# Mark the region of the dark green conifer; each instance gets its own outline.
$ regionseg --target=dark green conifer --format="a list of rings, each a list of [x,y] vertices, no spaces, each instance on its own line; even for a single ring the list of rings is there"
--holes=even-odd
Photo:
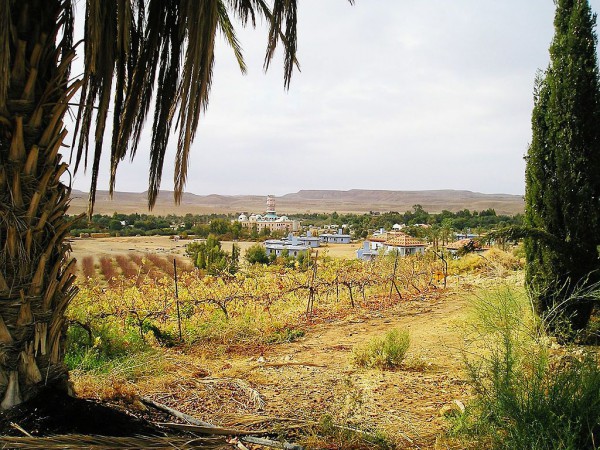
[[[597,245],[600,241],[600,86],[596,52],[597,38],[594,30],[596,21],[587,0],[556,0],[555,37],[550,48],[550,63],[548,69],[537,77],[534,96],[535,104],[532,115],[532,141],[528,150],[526,172],[526,226],[544,231],[556,239],[541,240],[530,237],[525,242],[527,261],[526,283],[533,295],[538,313],[544,316],[553,311],[576,287],[600,281]],[[568,317],[573,331],[587,326],[593,306],[590,300],[583,298],[560,309],[562,317]]]

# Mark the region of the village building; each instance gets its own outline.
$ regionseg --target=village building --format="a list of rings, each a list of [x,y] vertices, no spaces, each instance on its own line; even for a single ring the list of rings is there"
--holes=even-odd
[[[297,238],[299,242],[303,245],[305,245],[312,248],[316,248],[320,246],[321,241],[319,236],[313,236],[311,232],[307,230],[306,236],[300,236]]]
[[[351,240],[351,236],[348,234],[343,234],[343,229],[338,229],[338,232],[335,234],[326,233],[319,236],[320,242],[326,244],[330,243],[334,244],[350,244]]]
[[[422,254],[425,252],[426,244],[418,239],[398,231],[387,232],[380,230],[370,237],[363,243],[363,247],[357,251],[357,258],[368,261],[373,259],[378,255],[382,253],[386,254],[394,252],[397,252],[399,256],[406,256],[418,254]]]
[[[477,238],[481,236],[478,234],[471,233],[470,230],[465,231],[467,232],[459,233],[455,233],[455,237],[457,241],[463,240],[468,239],[466,240]]]
[[[262,232],[264,229],[268,229],[272,232],[280,232],[284,233],[295,232],[300,229],[300,222],[296,220],[293,220],[284,215],[282,216],[278,216],[275,209],[275,197],[270,194],[267,198],[267,209],[264,215],[256,214],[252,214],[249,216],[245,214],[240,214],[237,220],[244,228],[251,229],[255,228],[258,233]]]
[[[388,240],[383,244],[386,246],[386,253],[397,252],[401,256],[406,256],[418,254],[424,254],[426,246],[426,244],[418,239],[403,233],[398,233],[398,235]]]
[[[362,260],[365,261],[371,261],[376,258],[379,254],[379,251],[375,249],[371,248],[371,244],[368,240],[363,242],[363,247],[357,250],[357,258]]]
[[[304,252],[309,253],[312,247],[304,243],[297,237],[291,234],[285,239],[276,239],[268,240],[264,243],[267,256],[274,255],[278,257],[282,255],[286,250],[289,256],[297,257],[299,253]]]

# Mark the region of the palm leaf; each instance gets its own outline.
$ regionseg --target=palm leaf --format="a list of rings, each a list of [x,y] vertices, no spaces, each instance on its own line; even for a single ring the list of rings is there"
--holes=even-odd
[[[92,450],[121,449],[163,449],[167,450],[202,449],[231,449],[224,438],[199,438],[177,437],[115,437],[80,435],[60,435],[48,437],[14,437],[4,436],[0,437],[0,444],[3,448],[26,449],[88,449]]]
[[[231,17],[237,18],[243,26],[256,26],[257,16],[266,19],[270,25],[265,63],[267,70],[279,44],[284,47],[284,87],[289,87],[294,66],[299,66],[296,58],[297,42],[297,0],[274,0],[272,12],[264,0],[86,0],[84,33],[85,49],[83,82],[72,153],[75,160],[75,172],[82,166],[88,168],[90,133],[94,131],[89,211],[93,210],[107,120],[112,119],[110,170],[110,193],[114,190],[118,165],[128,153],[134,159],[149,111],[154,108],[150,154],[148,201],[150,209],[154,205],[160,188],[163,165],[173,125],[177,131],[177,147],[175,159],[175,201],[180,202],[186,180],[190,149],[201,117],[208,105],[213,73],[216,33],[221,32],[232,50],[242,73],[246,71],[241,45],[237,38]],[[72,23],[71,0],[64,0],[65,21]],[[65,42],[72,38],[72,27],[65,27]],[[7,28],[0,17],[0,38]],[[4,75],[0,72],[0,94],[4,88]],[[0,14],[6,1],[0,0]],[[0,60],[5,52],[0,47]]]

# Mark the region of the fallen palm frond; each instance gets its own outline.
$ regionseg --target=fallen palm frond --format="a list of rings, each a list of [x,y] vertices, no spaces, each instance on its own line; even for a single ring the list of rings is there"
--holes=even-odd
[[[262,435],[270,434],[269,430],[241,430],[237,429],[220,427],[212,425],[213,426],[204,426],[191,424],[169,423],[160,423],[159,425],[164,427],[201,434],[227,436],[239,436]]]
[[[191,416],[161,403],[155,401],[147,397],[141,397],[141,401],[146,404],[168,413],[173,416],[183,420],[187,422],[198,426],[209,427],[215,427],[215,425],[205,422],[199,420]]]
[[[295,366],[299,366],[319,368],[326,368],[327,366],[319,364],[307,362],[300,362],[291,361],[287,362],[278,362],[258,364],[252,366],[247,369],[249,371],[259,368],[277,368]]]
[[[202,421],[175,409],[154,401],[143,396],[142,401],[147,404],[188,422],[188,424],[161,424],[165,426],[195,433],[220,435],[234,437],[239,448],[244,448],[243,444],[237,441],[237,437],[244,442],[256,444],[269,447],[280,448],[288,450],[303,450],[303,447],[292,443],[276,441],[269,439],[256,437],[256,435],[267,435],[272,433],[263,430],[247,432],[239,430],[224,428]],[[250,422],[261,423],[265,421],[258,422],[250,420],[246,423],[250,426]]]
[[[116,448],[128,450],[147,449],[167,450],[208,449],[214,450],[219,449],[231,449],[225,438],[169,437],[121,437],[74,435],[61,435],[49,437],[14,437],[4,436],[0,437],[0,447],[4,448],[25,449],[68,449],[104,450],[110,448]]]
[[[205,378],[200,380],[195,380],[196,383],[203,384],[222,383],[226,383],[240,390],[245,393],[253,404],[256,409],[260,410],[264,409],[265,403],[262,397],[258,391],[250,386],[246,381],[240,379],[234,378]]]

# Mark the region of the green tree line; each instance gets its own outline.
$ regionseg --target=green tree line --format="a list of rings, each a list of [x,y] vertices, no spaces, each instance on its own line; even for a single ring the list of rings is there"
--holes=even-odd
[[[350,214],[326,213],[298,214],[293,216],[306,227],[320,227],[327,225],[348,226],[353,237],[359,239],[380,228],[391,229],[394,224],[402,224],[409,227],[404,231],[418,237],[426,237],[427,231],[416,226],[422,224],[432,226],[434,235],[438,229],[441,235],[468,230],[475,232],[484,232],[497,228],[523,224],[523,216],[519,214],[513,216],[497,214],[493,208],[480,211],[472,211],[465,209],[455,212],[444,210],[439,213],[429,213],[419,205],[415,205],[412,210],[403,213],[395,212],[387,212],[379,214]],[[245,228],[236,220],[238,214],[196,214],[156,216],[147,214],[129,214],[115,213],[111,215],[94,214],[90,219],[81,220],[73,225],[70,233],[77,237],[80,233],[107,232],[124,236],[147,235],[192,235],[205,239],[211,234],[220,240],[250,240],[259,241],[268,238],[283,237],[284,233],[271,231],[266,229],[258,233],[257,229]],[[170,225],[177,225],[174,229]]]

